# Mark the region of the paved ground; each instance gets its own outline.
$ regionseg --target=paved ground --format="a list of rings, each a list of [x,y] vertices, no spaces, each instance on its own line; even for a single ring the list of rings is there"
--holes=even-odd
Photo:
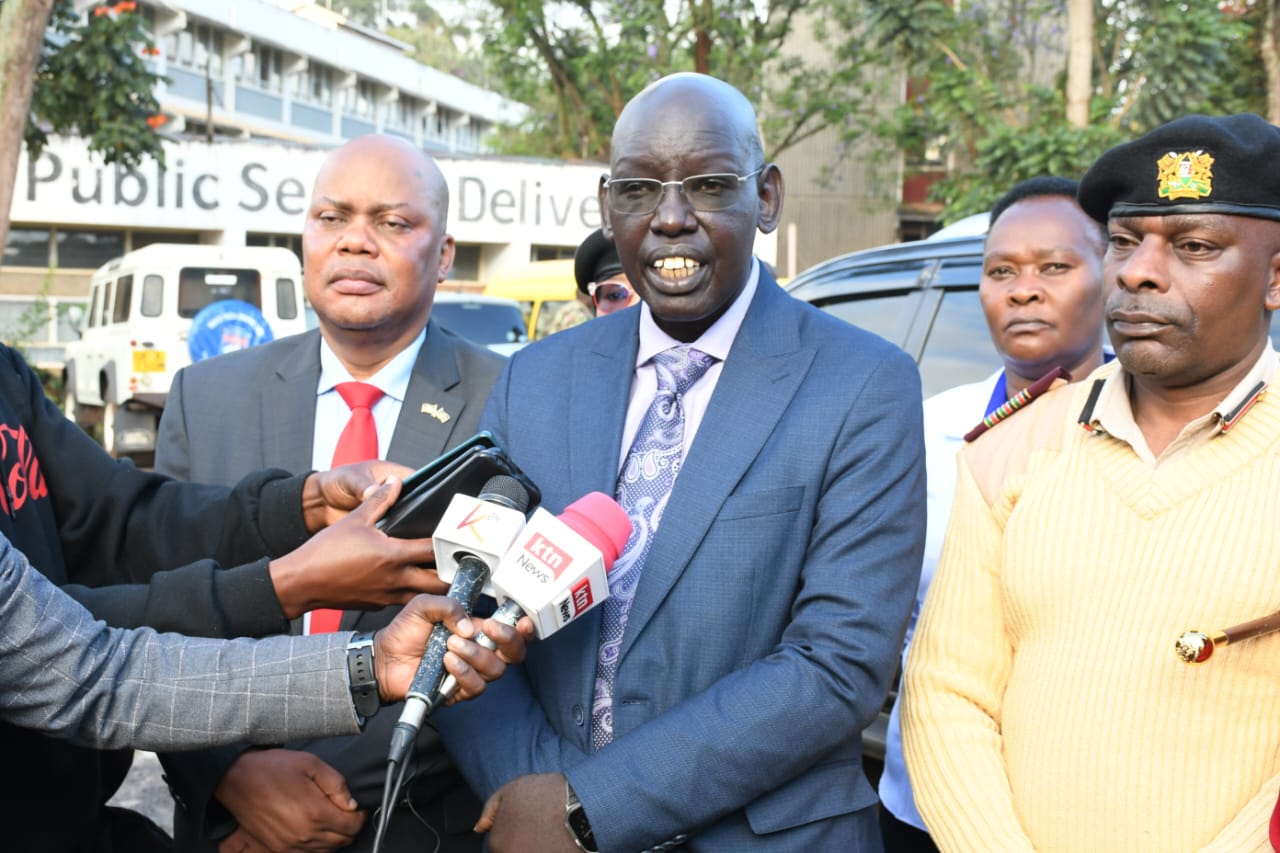
[[[172,799],[161,776],[161,766],[153,753],[138,751],[135,755],[131,771],[114,798],[110,801],[112,805],[128,808],[146,815],[167,831],[172,833]]]

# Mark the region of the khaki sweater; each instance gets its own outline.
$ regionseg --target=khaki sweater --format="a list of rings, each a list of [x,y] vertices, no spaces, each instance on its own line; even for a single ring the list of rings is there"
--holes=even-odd
[[[1176,658],[1173,644],[1185,629],[1219,630],[1280,609],[1280,393],[1265,394],[1228,432],[1155,468],[1143,463],[1126,443],[1078,425],[1091,380],[1053,392],[961,452],[958,488],[944,549],[908,662],[903,720],[907,763],[919,809],[942,850],[989,851],[1270,851],[1266,827],[1280,791],[1280,633],[1219,649],[1207,663],[1191,666]]]

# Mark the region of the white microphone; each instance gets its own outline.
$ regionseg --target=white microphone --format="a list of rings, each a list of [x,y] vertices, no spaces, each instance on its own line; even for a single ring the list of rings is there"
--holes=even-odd
[[[528,615],[533,622],[537,639],[547,638],[609,597],[607,574],[626,545],[632,531],[631,519],[615,500],[600,492],[591,492],[575,501],[558,517],[542,508],[537,508],[511,548],[502,557],[491,579],[495,597],[501,604],[490,618],[514,626],[521,616]],[[430,710],[447,700],[457,688],[456,679],[448,675],[432,698]],[[475,641],[491,649],[497,646],[483,633]]]
[[[460,602],[465,612],[470,614],[481,591],[487,586],[492,569],[517,538],[525,524],[524,510],[528,507],[529,493],[520,482],[509,476],[499,475],[488,480],[477,498],[455,494],[432,535],[439,577],[451,585],[447,596]],[[406,696],[404,708],[392,734],[389,761],[397,763],[407,755],[427,714],[429,701],[445,673],[444,658],[450,633],[445,624],[437,624],[433,629],[417,671]]]

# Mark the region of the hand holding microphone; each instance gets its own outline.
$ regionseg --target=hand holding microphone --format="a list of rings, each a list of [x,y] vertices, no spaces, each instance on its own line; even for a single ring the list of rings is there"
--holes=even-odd
[[[527,490],[513,477],[498,475],[487,481],[477,499],[456,494],[443,514],[432,537],[440,580],[450,583],[448,597],[459,602],[468,616],[499,558],[510,546],[524,526],[529,497]],[[428,702],[444,674],[444,657],[450,632],[445,625],[439,624],[432,631],[420,665],[406,696],[405,706],[393,732],[389,761],[400,763],[411,749],[428,709]]]
[[[543,639],[564,627],[609,597],[607,574],[625,546],[632,529],[630,517],[611,497],[596,491],[577,499],[558,517],[539,507],[517,538],[517,543],[502,557],[491,579],[494,597],[501,603],[491,619],[512,626],[524,615],[531,617],[537,639]],[[449,675],[432,697],[428,713],[450,698],[457,686],[456,679]],[[481,632],[474,641],[492,650],[497,646]]]

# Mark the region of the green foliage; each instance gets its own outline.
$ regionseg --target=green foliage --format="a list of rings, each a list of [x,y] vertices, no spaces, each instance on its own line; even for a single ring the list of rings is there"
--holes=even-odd
[[[1063,0],[995,0],[957,4],[928,0],[890,4],[873,4],[867,27],[874,43],[916,83],[917,95],[875,125],[876,134],[907,153],[929,143],[942,149],[948,175],[931,188],[948,221],[986,208],[1003,190],[1020,179],[1047,173],[1076,177],[1107,147],[1191,111],[1219,113],[1257,104],[1259,65],[1256,50],[1246,62],[1249,23],[1241,15],[1223,11],[1216,0],[1183,0],[1177,4],[1147,0],[1099,0],[1095,3],[1093,83],[1090,127],[1078,129],[1067,123],[1063,87],[1065,82],[1066,4]]]
[[[146,33],[144,20],[131,0],[92,7],[82,22],[70,0],[56,0],[45,40],[45,48],[37,66],[30,116],[24,137],[31,157],[39,156],[51,133],[82,136],[90,150],[102,156],[105,162],[136,165],[148,156],[164,163],[164,152],[156,130],[163,117],[153,91],[162,78],[151,72],[143,51],[154,50]]]
[[[771,156],[824,127],[837,128],[843,141],[837,156],[869,157],[873,174],[897,174],[898,157],[948,175],[932,189],[947,221],[984,208],[1008,185],[1039,173],[1079,176],[1105,148],[1186,112],[1266,111],[1255,35],[1262,15],[1256,4],[1223,9],[1216,0],[1095,0],[1092,123],[1082,130],[1067,122],[1064,95],[1068,0],[900,0],[891,4],[874,0],[777,0],[773,3],[639,0],[488,0],[485,49],[496,86],[535,109],[525,126],[500,133],[498,146],[507,153],[607,160],[609,132],[624,103],[648,82],[673,71],[700,69],[733,83],[757,103]],[[802,54],[790,49],[800,19],[812,31],[817,48]],[[925,162],[924,151],[939,152],[942,159]],[[905,78],[911,97],[899,96]]]
[[[778,0],[768,5],[742,0],[688,0],[676,4],[655,0],[490,0],[481,26],[495,81],[510,98],[532,105],[535,113],[523,127],[499,135],[497,146],[506,153],[607,160],[608,140],[615,120],[625,103],[644,86],[667,73],[688,70],[708,72],[733,84],[759,104],[773,104],[765,137],[775,150],[803,138],[831,116],[849,112],[839,104],[848,98],[843,77],[805,62],[805,58],[780,54],[805,4],[802,0]]]

